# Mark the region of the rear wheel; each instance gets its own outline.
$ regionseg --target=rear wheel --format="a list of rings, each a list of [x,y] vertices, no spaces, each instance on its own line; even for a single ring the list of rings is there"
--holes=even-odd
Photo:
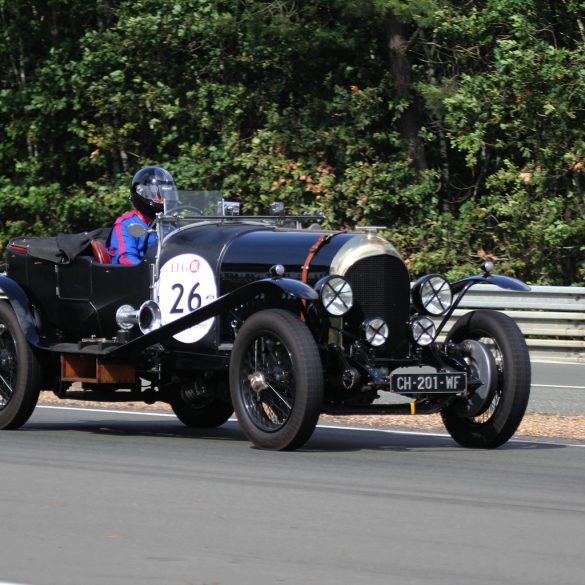
[[[16,429],[23,425],[30,417],[36,405],[40,391],[42,375],[41,367],[34,350],[27,341],[21,329],[13,309],[5,302],[0,302],[0,429]]]
[[[489,310],[478,310],[465,315],[456,322],[446,340],[457,344],[468,365],[471,376],[478,378],[483,382],[477,393],[464,400],[454,403],[442,411],[442,418],[446,428],[456,442],[466,447],[495,448],[505,443],[516,431],[524,415],[529,397],[531,381],[531,369],[529,355],[523,335],[514,321],[505,314]]]
[[[217,374],[209,375],[202,374],[196,377],[192,382],[183,384],[176,395],[171,398],[170,405],[179,420],[187,426],[195,428],[215,428],[225,423],[233,413],[233,408],[229,400],[228,380],[226,375]],[[226,396],[227,400],[222,400],[217,396]]]
[[[318,421],[323,398],[323,373],[317,346],[307,326],[291,313],[283,310],[274,309],[261,311],[251,316],[240,329],[235,341],[230,364],[230,388],[233,404],[240,424],[246,435],[258,448],[279,450],[291,450],[302,446],[312,434]]]

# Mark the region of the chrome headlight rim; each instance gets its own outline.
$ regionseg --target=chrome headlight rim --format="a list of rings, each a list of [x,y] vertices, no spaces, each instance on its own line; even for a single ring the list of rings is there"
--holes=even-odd
[[[353,306],[354,298],[353,291],[351,285],[343,276],[335,275],[328,275],[317,282],[314,288],[319,295],[320,302],[323,309],[327,314],[333,317],[340,317],[348,313]]]
[[[383,345],[388,341],[390,333],[388,323],[383,318],[377,317],[365,319],[361,326],[361,329],[364,340],[372,347],[379,347]]]
[[[421,277],[415,284],[412,290],[412,297],[413,303],[418,312],[424,315],[440,316],[445,314],[453,305],[453,294],[451,285],[447,278],[440,274],[432,274]]]
[[[130,331],[137,323],[137,312],[132,305],[126,304],[119,306],[115,315],[116,323],[121,330]]]
[[[413,318],[409,323],[409,330],[412,341],[417,345],[422,347],[426,347],[430,345],[435,341],[437,333],[435,324],[429,316],[419,316]]]

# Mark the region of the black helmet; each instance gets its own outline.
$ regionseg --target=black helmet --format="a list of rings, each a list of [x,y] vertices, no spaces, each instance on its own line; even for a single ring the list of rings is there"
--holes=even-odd
[[[131,199],[136,209],[151,220],[155,218],[156,213],[163,212],[165,199],[177,199],[176,186],[173,177],[168,171],[161,167],[151,166],[143,168],[136,173],[132,181],[131,188]]]

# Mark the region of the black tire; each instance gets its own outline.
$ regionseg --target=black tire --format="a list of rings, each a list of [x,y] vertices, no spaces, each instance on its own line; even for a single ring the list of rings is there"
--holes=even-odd
[[[17,429],[27,422],[35,408],[40,392],[42,376],[42,370],[34,350],[27,341],[23,333],[13,310],[8,303],[1,301],[0,306],[0,430]]]
[[[466,314],[457,321],[448,335],[447,341],[462,343],[466,340],[477,340],[486,346],[493,356],[496,368],[493,390],[487,395],[486,401],[476,416],[465,416],[465,404],[455,403],[443,410],[441,414],[446,428],[455,441],[465,447],[480,448],[497,448],[510,439],[517,429],[525,413],[529,397],[531,382],[531,368],[528,350],[522,333],[514,321],[505,314],[490,310],[478,310]]]
[[[191,385],[182,387],[170,400],[170,405],[177,418],[188,427],[197,428],[215,428],[224,424],[233,414],[233,408],[229,400],[228,380],[226,375],[215,374],[210,376],[203,375],[195,379]],[[218,399],[217,394],[225,395],[227,400]],[[206,386],[211,384],[216,386],[209,392]]]
[[[259,448],[277,450],[293,450],[301,446],[309,439],[317,424],[323,399],[323,373],[317,346],[307,326],[296,316],[286,310],[272,309],[258,312],[248,318],[236,336],[230,363],[230,389],[233,405],[239,422],[246,436]]]

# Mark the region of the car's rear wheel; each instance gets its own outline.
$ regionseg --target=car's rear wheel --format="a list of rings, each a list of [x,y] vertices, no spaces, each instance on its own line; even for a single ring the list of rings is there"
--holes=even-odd
[[[0,302],[0,429],[15,429],[21,427],[30,417],[36,405],[40,391],[42,376],[41,367],[34,350],[27,341],[21,329],[13,309],[5,302]]]
[[[215,428],[225,423],[233,413],[233,408],[229,400],[228,380],[226,375],[217,373],[208,375],[200,374],[188,383],[184,383],[176,394],[170,400],[170,405],[179,420],[187,426],[195,428]],[[225,401],[217,397],[222,395],[226,397]]]
[[[531,381],[531,371],[529,355],[523,335],[514,321],[505,314],[490,310],[478,310],[466,314],[457,321],[446,339],[458,345],[472,375],[482,380],[483,384],[478,390],[479,394],[454,403],[442,411],[442,418],[447,430],[458,443],[466,447],[485,448],[495,448],[506,442],[516,431],[524,415],[529,397]]]
[[[317,346],[308,328],[298,317],[287,311],[274,309],[259,312],[248,318],[236,336],[230,364],[230,388],[233,405],[240,424],[248,438],[259,448],[278,450],[291,450],[302,446],[312,434],[318,421],[323,398],[323,373]]]

